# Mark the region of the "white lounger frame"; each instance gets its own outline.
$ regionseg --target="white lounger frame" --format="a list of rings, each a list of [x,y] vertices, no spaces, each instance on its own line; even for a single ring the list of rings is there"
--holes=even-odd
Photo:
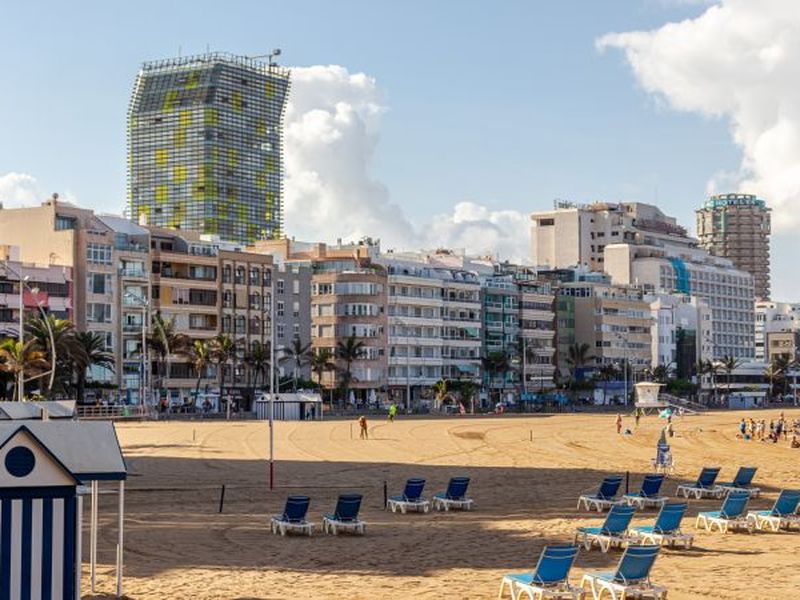
[[[760,488],[754,487],[739,487],[723,484],[716,486],[721,488],[726,492],[748,492],[751,498],[754,497],[759,497],[761,492]]]
[[[585,587],[588,582],[592,595],[595,600],[599,600],[606,590],[610,595],[612,600],[623,600],[627,598],[654,598],[660,600],[665,600],[667,596],[667,589],[663,587],[654,585],[648,581],[643,583],[626,585],[620,583],[607,581],[593,576],[587,573],[582,579],[582,587]]]
[[[697,487],[693,484],[682,484],[678,486],[676,494],[678,496],[684,496],[685,498],[689,498],[693,496],[697,499],[708,498],[722,498],[728,491],[724,488],[716,485],[711,488],[705,488]]]
[[[352,521],[341,521],[323,516],[322,525],[323,532],[337,535],[339,530],[348,531],[359,534],[365,534],[367,524],[359,519]]]
[[[744,515],[736,518],[715,517],[709,516],[704,513],[699,513],[696,519],[695,528],[703,527],[709,532],[713,531],[715,525],[721,533],[725,533],[730,529],[746,529],[748,533],[752,533],[755,527],[755,523],[749,517]]]
[[[605,509],[609,509],[615,505],[625,504],[625,501],[621,499],[601,499],[589,494],[582,494],[578,499],[577,508],[580,509],[582,503],[586,511],[587,510],[595,510],[599,513]]]
[[[596,543],[603,553],[607,553],[611,547],[620,547],[630,541],[627,532],[619,536],[615,536],[603,534],[598,534],[582,531],[577,531],[575,535],[574,542],[576,545],[581,544],[587,550],[591,550],[592,546]]]
[[[680,532],[680,531],[668,534],[646,531],[642,531],[634,528],[628,531],[632,542],[638,543],[643,545],[647,544],[664,545],[672,547],[678,543],[682,543],[686,549],[691,549],[693,542],[694,534]]]
[[[409,510],[420,511],[427,513],[430,511],[431,505],[430,501],[421,498],[417,501],[412,501],[402,500],[398,498],[388,498],[388,507],[394,514],[399,509],[403,515]]]
[[[434,509],[448,511],[452,508],[456,509],[471,510],[472,508],[473,500],[469,498],[464,498],[460,500],[450,499],[434,496],[432,500]]]
[[[584,600],[586,591],[581,588],[565,583],[552,586],[541,586],[533,583],[529,584],[522,583],[511,577],[504,577],[501,582],[498,599],[502,599],[505,587],[508,586],[512,600],[518,600],[526,596],[529,600],[543,600],[547,598],[559,600],[565,599],[572,600]]]
[[[271,518],[271,530],[273,534],[281,533],[279,534],[285,536],[287,532],[294,532],[296,531],[311,536],[314,530],[314,524],[306,521],[301,523],[285,521],[280,518],[280,516],[275,516]]]
[[[634,506],[640,509],[642,509],[650,507],[661,508],[668,502],[669,498],[664,496],[654,497],[645,497],[632,494],[627,494],[623,496],[623,502],[630,506]]]
[[[747,517],[754,525],[756,529],[763,530],[766,525],[772,530],[776,532],[785,527],[786,530],[790,530],[792,525],[797,525],[800,530],[800,515],[796,514],[782,516],[757,514],[764,511],[749,511]]]

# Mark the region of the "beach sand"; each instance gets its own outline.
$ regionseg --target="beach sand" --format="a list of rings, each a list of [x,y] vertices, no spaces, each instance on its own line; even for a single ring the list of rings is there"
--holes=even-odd
[[[257,599],[495,598],[503,573],[531,570],[544,544],[570,542],[577,526],[598,525],[602,517],[575,508],[579,491],[596,487],[603,475],[630,471],[631,489],[638,489],[642,473],[647,473],[664,420],[646,416],[632,436],[616,436],[613,414],[430,418],[401,418],[393,424],[370,418],[370,440],[359,440],[356,421],[277,422],[275,432],[276,490],[268,490],[268,425],[263,422],[153,422],[116,425],[129,468],[126,498],[125,593],[131,599]],[[795,598],[800,588],[800,533],[707,533],[694,530],[694,515],[700,510],[716,510],[719,500],[692,501],[684,526],[696,534],[693,550],[663,550],[652,572],[653,581],[668,587],[670,598]],[[745,413],[727,412],[676,419],[672,445],[678,470],[665,484],[665,492],[674,496],[677,480],[694,479],[703,465],[722,466],[721,480],[730,481],[739,465],[758,466],[755,482],[765,492],[750,506],[769,508],[781,488],[800,488],[800,450],[791,450],[785,441],[777,445],[736,439],[738,421]],[[400,492],[407,476],[425,477],[427,495],[444,490],[450,476],[467,474],[476,508],[471,512],[396,515],[383,510],[383,482],[388,481],[390,494]],[[84,597],[111,598],[114,590],[113,564],[116,539],[116,495],[104,492],[101,501],[97,594],[89,595],[88,564],[83,575]],[[319,516],[333,509],[337,494],[349,491],[364,493],[362,516],[369,523],[366,537],[321,535]],[[286,496],[296,492],[311,495],[310,517],[318,524],[313,538],[271,536],[267,516],[281,512]],[[577,585],[583,572],[613,568],[621,552],[606,553],[581,551],[571,577]],[[655,510],[636,515],[634,525],[653,521]],[[226,484],[224,513],[218,514],[221,485]],[[779,411],[764,411],[747,415],[776,419]],[[785,411],[788,419],[800,417],[800,411]],[[634,428],[632,417],[625,417],[625,427]],[[88,558],[88,536],[84,537],[84,556]]]

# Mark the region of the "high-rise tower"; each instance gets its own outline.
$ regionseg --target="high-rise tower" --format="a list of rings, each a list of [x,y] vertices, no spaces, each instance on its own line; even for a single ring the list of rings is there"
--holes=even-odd
[[[273,63],[227,53],[210,53],[144,63],[138,75],[134,87],[128,115],[128,203],[131,218],[137,220],[144,217],[149,224],[191,230],[218,235],[225,240],[247,243],[257,239],[281,238],[283,219],[283,117],[290,85],[289,71]]]
[[[764,200],[748,194],[721,194],[710,197],[701,208],[697,210],[697,234],[701,246],[715,255],[730,259],[738,269],[748,272],[753,276],[755,297],[761,299],[768,299],[770,295],[770,253],[769,246],[770,224],[770,211]]]

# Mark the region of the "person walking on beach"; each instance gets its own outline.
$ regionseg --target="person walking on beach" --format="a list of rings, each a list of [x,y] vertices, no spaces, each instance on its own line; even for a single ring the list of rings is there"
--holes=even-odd
[[[393,422],[396,416],[397,412],[397,405],[394,403],[392,403],[389,408],[388,417],[389,422]]]
[[[618,412],[616,419],[616,425],[617,435],[621,434],[622,430],[622,423],[623,425],[622,419],[622,415]]]
[[[742,418],[739,425],[739,429],[741,436],[744,439],[748,439],[746,438],[747,430],[747,426],[746,419]]]
[[[358,421],[360,429],[360,439],[368,439],[368,426],[366,417],[362,415],[359,417]]]
[[[637,407],[634,414],[635,418],[635,424],[638,429],[640,419],[642,415],[642,409]]]

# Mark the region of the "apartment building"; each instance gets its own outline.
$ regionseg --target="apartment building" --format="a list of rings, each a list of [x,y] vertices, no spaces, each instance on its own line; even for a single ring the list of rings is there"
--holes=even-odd
[[[582,366],[584,370],[593,370],[605,364],[623,364],[626,360],[636,373],[651,365],[651,325],[650,306],[643,298],[642,290],[632,286],[579,282],[561,284],[558,288],[556,297],[558,368],[561,378],[570,375],[569,353],[572,346],[587,344],[589,348],[586,364]]]
[[[760,300],[755,302],[755,360],[769,363],[775,354],[782,354],[787,343],[795,339],[795,334],[800,333],[800,304],[765,300]],[[796,348],[792,355],[796,356]]]
[[[676,219],[667,216],[656,206],[640,202],[618,203],[598,202],[586,205],[557,201],[552,211],[539,211],[532,214],[532,250],[533,264],[541,267],[560,268],[582,266],[594,271],[605,271],[605,260],[604,252],[607,245],[617,243],[662,244],[684,247],[696,246],[697,241],[687,236],[685,229],[677,224]]]
[[[21,262],[19,258],[19,247],[3,245],[0,248],[0,337],[17,337],[19,333],[20,309],[20,278],[27,283],[22,289],[22,307],[25,319],[35,316],[40,316],[42,312],[63,319],[71,319],[73,311],[73,291],[72,268],[54,265],[44,266]]]
[[[519,314],[518,323],[521,348],[523,359],[522,363],[523,375],[523,392],[542,392],[553,388],[555,384],[556,365],[555,292],[551,283],[535,279],[518,279],[516,283],[519,291]]]
[[[713,359],[721,359],[729,355],[741,359],[752,359],[754,355],[754,311],[753,278],[749,273],[736,269],[730,260],[710,255],[707,251],[699,248],[684,248],[667,245],[658,246],[642,244],[613,244],[605,248],[605,269],[614,283],[639,286],[648,293],[678,293],[697,297],[706,301],[711,309]]]
[[[769,238],[771,230],[770,211],[764,200],[748,194],[722,194],[711,196],[697,212],[697,233],[700,245],[712,254],[730,259],[736,268],[749,273],[754,277],[754,297],[767,300],[770,295],[770,253]]]
[[[697,364],[709,360],[713,357],[713,344],[711,320],[712,316],[711,310],[707,302],[700,298],[683,294],[645,294],[644,299],[649,303],[652,318],[651,335],[651,354],[653,368],[660,365],[670,368],[678,378],[688,379],[697,374]]]
[[[310,331],[312,352],[328,349],[335,357],[335,368],[322,374],[322,385],[331,388],[340,385],[342,372],[348,365],[338,356],[337,349],[351,337],[364,345],[361,354],[351,362],[350,402],[374,402],[385,398],[387,370],[387,343],[386,320],[387,285],[386,269],[375,262],[380,248],[367,239],[364,243],[327,245],[323,243],[309,243],[286,239],[256,241],[253,246],[254,251],[272,254],[279,264],[285,265],[286,271],[301,277],[310,271]],[[302,290],[303,281],[299,281],[297,290]],[[276,291],[276,299],[281,295]]]

